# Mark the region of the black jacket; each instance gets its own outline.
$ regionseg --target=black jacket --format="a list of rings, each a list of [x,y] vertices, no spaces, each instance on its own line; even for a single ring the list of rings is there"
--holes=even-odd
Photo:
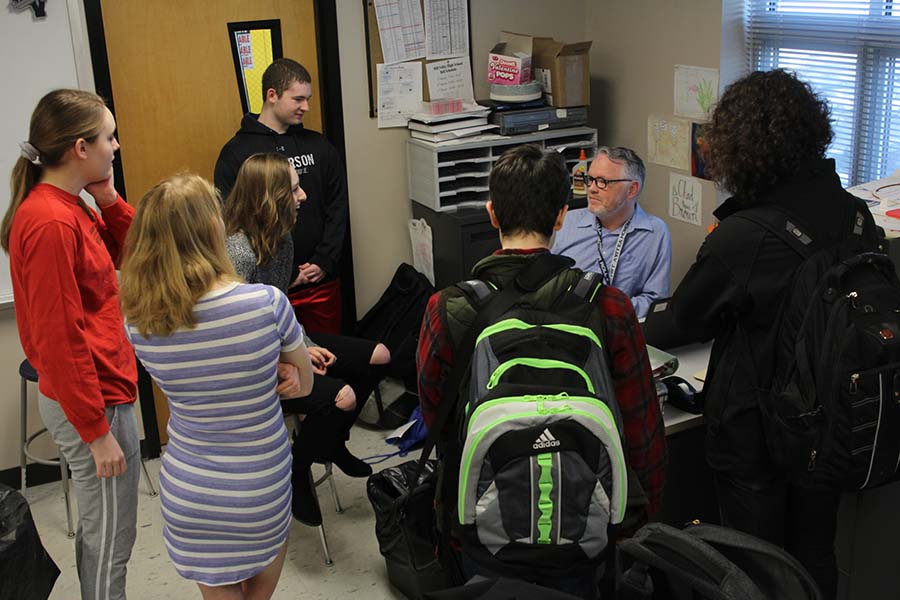
[[[294,251],[294,274],[298,265],[308,262],[319,265],[326,273],[326,279],[333,279],[337,274],[348,220],[348,199],[345,169],[337,151],[322,134],[303,128],[302,124],[290,127],[286,133],[279,134],[258,121],[258,115],[248,114],[243,117],[239,131],[223,147],[216,163],[214,175],[215,185],[226,201],[236,179],[238,171],[244,160],[254,153],[271,152],[285,155],[298,173],[300,185],[307,195],[307,200],[301,204],[293,233]]]
[[[763,482],[777,475],[767,453],[758,403],[758,394],[771,386],[781,310],[800,258],[786,243],[758,224],[730,216],[749,206],[776,204],[791,215],[818,242],[829,245],[842,239],[849,227],[844,228],[860,205],[867,219],[865,244],[875,251],[877,244],[876,227],[866,206],[843,189],[835,172],[833,159],[812,161],[800,168],[794,178],[754,201],[738,197],[729,198],[713,213],[721,223],[705,240],[694,263],[675,292],[671,305],[677,326],[699,342],[715,338],[705,385],[707,436],[707,460],[713,469],[750,482]]]

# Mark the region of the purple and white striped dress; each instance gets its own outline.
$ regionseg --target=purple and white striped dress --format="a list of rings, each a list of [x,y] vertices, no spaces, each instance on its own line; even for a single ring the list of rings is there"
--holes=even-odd
[[[211,586],[240,582],[260,572],[274,560],[287,537],[291,521],[291,450],[276,391],[279,354],[302,345],[302,331],[284,294],[272,286],[235,283],[202,295],[194,309],[198,324],[193,330],[178,330],[167,337],[142,337],[136,328],[126,324],[126,331],[141,362],[168,399],[170,414],[167,430],[169,437],[160,475],[164,539],[170,557],[181,577]]]

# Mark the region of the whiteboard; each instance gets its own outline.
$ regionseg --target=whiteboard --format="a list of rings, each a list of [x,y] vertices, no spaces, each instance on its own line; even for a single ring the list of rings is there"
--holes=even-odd
[[[78,88],[78,83],[68,11],[65,3],[47,3],[47,18],[35,20],[31,10],[18,13],[0,7],[0,56],[4,56],[3,77],[4,92],[0,97],[0,156],[0,177],[7,183],[0,188],[0,215],[4,215],[9,205],[11,193],[9,184],[11,171],[20,154],[18,143],[27,139],[30,117],[35,105],[44,94],[56,88]],[[0,250],[0,305],[13,302],[8,255]]]

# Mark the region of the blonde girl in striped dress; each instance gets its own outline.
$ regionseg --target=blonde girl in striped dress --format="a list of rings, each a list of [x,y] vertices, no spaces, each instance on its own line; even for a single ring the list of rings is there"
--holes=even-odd
[[[291,450],[279,403],[279,393],[307,395],[312,387],[312,370],[302,331],[284,294],[272,286],[239,283],[226,253],[219,199],[212,185],[197,175],[178,175],[159,183],[142,198],[126,242],[126,255],[122,271],[121,294],[127,333],[141,362],[168,398],[170,414],[167,430],[169,438],[160,473],[164,541],[178,574],[198,583],[204,600],[269,598],[276,587],[284,559],[291,518]],[[296,365],[297,380],[278,384],[278,362]]]

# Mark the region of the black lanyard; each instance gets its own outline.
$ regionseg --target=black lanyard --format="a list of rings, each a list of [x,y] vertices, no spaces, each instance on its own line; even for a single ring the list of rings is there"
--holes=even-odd
[[[633,218],[633,214],[623,225],[620,230],[615,247],[614,252],[609,265],[607,265],[602,253],[602,225],[599,219],[596,219],[597,245],[598,247],[598,261],[602,276],[605,284],[612,286],[617,267],[627,234],[627,230]]]

